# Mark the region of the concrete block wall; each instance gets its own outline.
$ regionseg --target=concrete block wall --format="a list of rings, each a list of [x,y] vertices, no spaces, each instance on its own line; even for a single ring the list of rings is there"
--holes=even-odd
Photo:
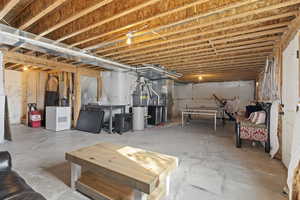
[[[180,84],[176,83],[174,86],[174,90],[173,99],[174,103],[173,110],[173,117],[179,117],[181,110],[186,108],[186,106],[191,107],[217,107],[217,104],[212,95],[215,94],[220,98],[231,99],[237,96],[240,100],[240,106],[239,104],[240,109],[245,109],[245,106],[255,99],[255,81],[235,81],[233,82],[220,82],[189,84]]]
[[[89,103],[96,103],[97,101],[97,78],[93,77],[83,76],[80,77],[81,85],[81,105],[85,105]]]

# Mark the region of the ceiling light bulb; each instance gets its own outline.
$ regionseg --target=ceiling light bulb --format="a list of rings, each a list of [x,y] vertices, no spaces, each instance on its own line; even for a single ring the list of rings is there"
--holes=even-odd
[[[200,81],[203,79],[202,76],[199,76],[198,79]]]
[[[27,71],[28,69],[27,65],[26,67],[25,65],[23,68],[23,71]]]
[[[129,36],[126,41],[127,44],[130,45],[132,44],[132,40]]]
[[[126,42],[129,46],[130,45],[132,44],[132,40],[133,36],[132,32],[130,32],[127,34],[127,38]]]

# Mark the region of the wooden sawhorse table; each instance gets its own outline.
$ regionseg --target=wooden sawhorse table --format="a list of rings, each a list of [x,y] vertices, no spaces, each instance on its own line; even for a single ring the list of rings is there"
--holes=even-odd
[[[72,152],[66,153],[66,159],[71,163],[71,185],[72,189],[77,190],[93,199],[98,200],[159,200],[163,197],[169,194],[170,184],[170,178],[171,172],[177,168],[178,164],[178,158],[127,146],[117,145],[105,143],[101,143],[95,145],[83,148]]]

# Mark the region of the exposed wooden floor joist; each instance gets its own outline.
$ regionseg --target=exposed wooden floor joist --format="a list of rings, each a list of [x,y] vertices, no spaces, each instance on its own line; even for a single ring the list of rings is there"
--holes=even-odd
[[[3,23],[35,34],[39,37],[43,36],[56,41],[62,41],[68,45],[90,50],[102,57],[108,58],[126,64],[134,65],[149,64],[160,64],[172,70],[177,70],[185,75],[184,80],[194,80],[194,76],[204,73],[216,74],[216,76],[208,76],[206,80],[210,81],[236,79],[247,79],[255,77],[263,67],[263,61],[274,52],[278,45],[284,46],[282,39],[287,40],[295,33],[294,28],[300,26],[299,14],[300,0],[171,0],[130,0],[126,1],[120,0],[101,0],[97,1],[79,0],[3,0],[0,4],[0,19],[4,19]],[[76,61],[34,52],[20,47],[10,49],[28,56],[71,65],[81,65]],[[133,34],[132,44],[128,46],[126,42],[129,31]],[[9,63],[7,67],[13,69],[20,68],[20,63]],[[247,77],[246,69],[252,70]],[[249,61],[253,62],[253,67],[249,66]],[[90,68],[96,67],[87,65],[83,67]]]

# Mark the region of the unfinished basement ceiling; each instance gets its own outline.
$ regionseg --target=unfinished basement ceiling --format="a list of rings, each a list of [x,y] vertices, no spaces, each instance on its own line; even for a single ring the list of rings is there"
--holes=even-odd
[[[267,56],[271,55],[279,41],[289,30],[291,23],[296,20],[299,14],[300,0],[152,0],[41,0],[37,1],[27,0],[2,0],[0,4],[0,16],[1,22],[10,26],[72,46],[87,50],[102,57],[106,58],[125,64],[138,66],[144,64],[160,64],[170,70],[175,70],[184,75],[183,80],[197,80],[199,75],[206,81],[249,80],[255,79],[264,66]],[[14,51],[43,58],[51,59],[55,61],[76,65],[75,61],[31,51],[24,48],[9,47],[10,51]],[[15,63],[6,63],[6,69],[17,69],[22,66]],[[101,68],[89,65],[82,66],[101,70]],[[132,43],[128,44],[128,32]]]

